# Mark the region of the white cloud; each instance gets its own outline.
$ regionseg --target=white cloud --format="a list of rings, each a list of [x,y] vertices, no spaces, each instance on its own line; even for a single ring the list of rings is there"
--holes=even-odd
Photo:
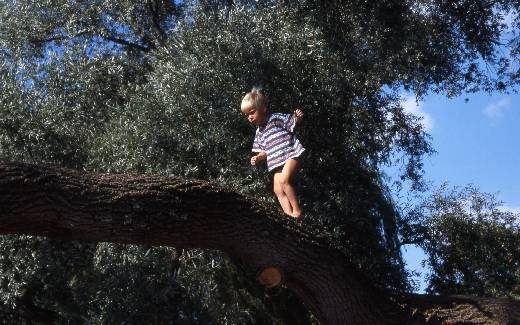
[[[434,121],[432,117],[427,113],[423,109],[423,104],[418,102],[414,96],[404,96],[401,100],[401,104],[405,112],[410,113],[421,118],[421,123],[426,131],[431,131],[434,125]]]
[[[508,96],[494,103],[492,103],[488,105],[484,108],[483,113],[488,117],[495,120],[500,118],[504,116],[504,112],[511,107],[511,100]]]
[[[520,214],[520,207],[510,206],[509,206],[506,205],[501,207],[502,210],[505,211],[511,212],[516,214]]]

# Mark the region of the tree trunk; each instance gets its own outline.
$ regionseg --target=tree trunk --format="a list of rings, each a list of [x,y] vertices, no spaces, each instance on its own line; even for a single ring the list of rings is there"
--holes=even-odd
[[[354,324],[425,323],[425,316],[421,313],[410,316],[416,308],[410,296],[391,297],[373,288],[348,262],[344,255],[325,244],[270,206],[255,199],[201,181],[176,178],[122,174],[100,174],[14,163],[0,163],[0,233],[40,235],[57,238],[197,248],[218,249],[260,270],[273,266],[283,272],[284,284],[296,293],[322,324]],[[396,301],[407,301],[401,307]]]

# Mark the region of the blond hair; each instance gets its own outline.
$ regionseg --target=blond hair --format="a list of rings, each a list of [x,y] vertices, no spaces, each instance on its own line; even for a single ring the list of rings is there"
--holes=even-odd
[[[252,107],[257,110],[262,108],[267,107],[267,100],[266,98],[261,91],[261,87],[253,87],[251,91],[246,94],[242,100],[241,105],[241,111],[245,112],[244,111]]]

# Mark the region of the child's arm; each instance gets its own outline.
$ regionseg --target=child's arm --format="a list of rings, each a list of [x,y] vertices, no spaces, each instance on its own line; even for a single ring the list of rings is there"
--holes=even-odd
[[[256,155],[251,158],[251,165],[255,166],[256,165],[261,161],[265,159],[267,156],[266,152],[265,151],[261,151]]]
[[[282,127],[286,130],[292,133],[293,133],[296,126],[296,125],[300,123],[302,119],[304,114],[302,110],[298,108],[296,108],[291,116],[291,114],[279,114],[282,123]]]

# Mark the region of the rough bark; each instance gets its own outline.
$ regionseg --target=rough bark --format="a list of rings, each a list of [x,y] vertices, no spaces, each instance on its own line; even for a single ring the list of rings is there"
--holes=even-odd
[[[252,198],[201,181],[167,177],[120,174],[100,174],[16,163],[0,163],[0,233],[27,234],[69,239],[155,245],[166,245],[187,248],[207,248],[220,250],[260,270],[275,266],[283,271],[285,285],[296,293],[322,324],[385,324],[424,323],[429,319],[432,324],[454,316],[443,317],[439,312],[432,316],[419,296],[393,296],[372,288],[340,252],[333,249],[271,207]],[[502,322],[502,317],[487,311],[482,316]],[[509,320],[520,319],[518,315],[509,312]],[[508,306],[518,307],[513,301]],[[480,305],[477,311],[485,309]]]

